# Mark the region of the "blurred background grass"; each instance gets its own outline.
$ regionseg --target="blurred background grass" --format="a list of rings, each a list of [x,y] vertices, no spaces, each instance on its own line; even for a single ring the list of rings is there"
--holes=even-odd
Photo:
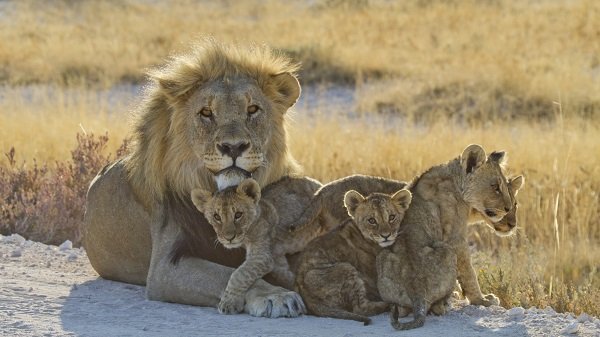
[[[519,230],[514,237],[497,238],[484,226],[473,226],[471,242],[483,289],[497,293],[505,306],[553,306],[556,310],[600,314],[600,195],[600,2],[555,0],[505,1],[412,0],[400,2],[368,0],[262,1],[50,1],[0,1],[0,151],[8,153],[13,146],[16,154],[0,158],[1,191],[3,195],[1,233],[18,232],[27,237],[55,243],[65,239],[78,240],[83,193],[97,166],[113,157],[129,133],[128,115],[135,107],[146,69],[159,65],[167,56],[186,50],[195,39],[210,36],[229,42],[264,42],[304,63],[299,77],[305,91],[291,119],[290,138],[292,151],[309,175],[325,182],[353,173],[373,174],[407,180],[428,167],[456,157],[468,143],[481,143],[486,150],[508,150],[510,174],[525,174],[526,184],[519,194]],[[58,185],[56,193],[40,192]]]

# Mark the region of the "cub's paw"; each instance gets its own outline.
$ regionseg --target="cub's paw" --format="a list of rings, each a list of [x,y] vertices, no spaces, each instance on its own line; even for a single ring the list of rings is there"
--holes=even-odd
[[[243,312],[244,308],[244,296],[238,296],[224,295],[219,304],[218,305],[218,309],[219,313],[224,314],[234,314],[238,313]]]
[[[486,295],[485,295],[481,298],[470,301],[472,305],[482,305],[486,307],[490,306],[495,305],[495,306],[500,305],[500,301],[498,297],[496,295],[492,294],[488,294]]]
[[[268,289],[252,289],[246,293],[246,300],[245,311],[253,316],[274,318],[281,317],[296,317],[302,314],[306,313],[306,308],[299,294],[280,287],[269,286]]]

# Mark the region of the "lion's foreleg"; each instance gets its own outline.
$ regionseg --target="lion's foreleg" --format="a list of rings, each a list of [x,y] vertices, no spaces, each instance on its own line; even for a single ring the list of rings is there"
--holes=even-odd
[[[474,305],[482,305],[486,306],[495,305],[499,305],[499,299],[493,294],[483,295],[478,282],[476,273],[471,263],[470,255],[467,244],[465,242],[456,248],[457,258],[458,280],[463,289],[464,295],[468,298],[470,303]]]
[[[244,298],[247,291],[254,283],[272,270],[274,264],[273,259],[270,254],[268,246],[264,245],[261,253],[256,253],[250,249],[247,257],[244,263],[233,272],[229,280],[220,302],[218,306],[219,312],[227,314],[241,312],[244,308]]]

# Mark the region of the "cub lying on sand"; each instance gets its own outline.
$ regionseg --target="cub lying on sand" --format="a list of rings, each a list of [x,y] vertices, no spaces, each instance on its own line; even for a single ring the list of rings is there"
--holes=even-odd
[[[316,234],[305,232],[291,233],[286,229],[279,228],[280,219],[273,203],[265,198],[261,198],[261,191],[257,182],[252,179],[245,179],[238,186],[230,187],[214,193],[201,189],[194,189],[191,194],[194,205],[204,214],[216,232],[218,241],[227,248],[245,247],[246,251],[246,258],[243,264],[232,273],[218,307],[219,312],[229,314],[243,311],[245,293],[254,282],[270,272],[277,282],[291,289],[293,285],[294,276],[289,269],[285,254],[299,252]],[[309,179],[299,179],[285,178],[264,188],[273,198],[277,195],[279,185],[284,184],[296,187],[303,185],[312,185],[316,183]]]
[[[352,175],[331,182],[323,186],[315,193],[313,198],[300,217],[290,224],[290,230],[294,231],[302,229],[306,226],[310,227],[306,230],[318,231],[323,234],[328,232],[346,221],[350,219],[347,211],[343,203],[345,193],[350,190],[354,190],[363,195],[367,195],[374,192],[391,194],[405,187],[408,183],[400,181],[378,177],[363,175]],[[323,226],[320,228],[314,228],[317,226]]]
[[[509,189],[509,184],[502,171],[504,152],[493,152],[487,157],[480,145],[470,145],[463,151],[462,155],[446,164],[433,167],[412,181],[409,186],[413,196],[411,206],[406,212],[402,225],[403,233],[390,250],[382,251],[377,257],[378,289],[383,300],[393,303],[400,307],[393,310],[391,317],[392,325],[398,329],[409,329],[422,326],[425,321],[425,315],[434,303],[437,307],[432,310],[443,314],[443,302],[452,292],[457,278],[471,304],[490,306],[499,304],[498,298],[494,294],[482,295],[475,272],[471,264],[466,232],[471,208],[475,210],[491,223],[499,223],[513,207],[514,198]],[[407,314],[412,307],[414,320],[407,323],[397,322],[397,316]]]
[[[303,299],[310,314],[321,316],[356,320],[362,322],[366,325],[370,323],[369,316],[385,312],[390,306],[384,302],[374,300],[378,298],[375,277],[376,273],[375,264],[376,255],[385,247],[390,246],[396,239],[404,213],[411,201],[411,193],[403,188],[392,195],[380,193],[373,193],[365,197],[352,189],[344,195],[344,202],[351,219],[339,228],[309,243],[300,258],[296,281],[296,287]]]

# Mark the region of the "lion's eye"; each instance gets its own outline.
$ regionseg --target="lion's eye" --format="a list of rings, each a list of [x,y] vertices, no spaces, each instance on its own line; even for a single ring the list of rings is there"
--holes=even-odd
[[[492,184],[492,188],[494,188],[495,192],[495,193],[500,194],[501,192],[499,184]]]
[[[236,220],[237,219],[240,219],[242,217],[243,213],[241,212],[236,212],[234,216]]]
[[[368,221],[370,224],[375,224],[378,222],[373,218],[369,218]]]
[[[259,106],[255,105],[251,105],[247,107],[247,113],[251,115],[252,115],[258,112],[261,108]]]
[[[391,214],[393,215],[389,215],[389,220],[390,222],[394,220],[396,218],[395,215]]]
[[[215,213],[213,216],[215,220],[220,221],[221,221],[221,218],[219,214]]]
[[[204,107],[197,113],[204,117],[209,118],[213,116],[213,114],[212,109],[211,109],[208,107]]]

